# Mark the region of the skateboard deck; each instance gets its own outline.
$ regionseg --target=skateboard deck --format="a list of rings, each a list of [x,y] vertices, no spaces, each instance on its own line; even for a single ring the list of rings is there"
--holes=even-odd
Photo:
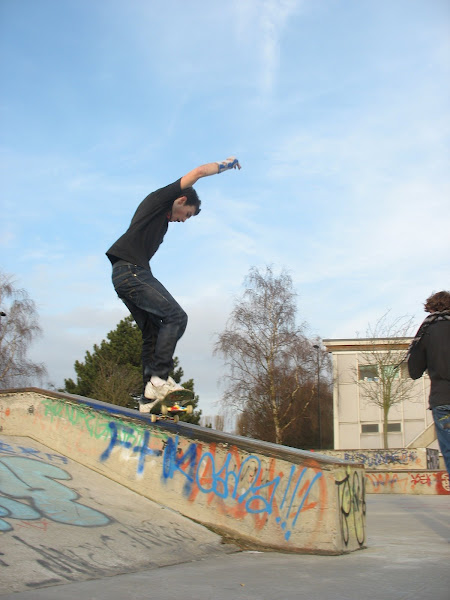
[[[180,390],[176,390],[168,393],[161,402],[161,405],[173,405],[178,404],[176,405],[182,406],[194,398],[193,392],[187,389]]]

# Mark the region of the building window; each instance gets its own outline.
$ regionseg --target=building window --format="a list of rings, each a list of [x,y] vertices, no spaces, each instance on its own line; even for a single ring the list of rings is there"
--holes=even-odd
[[[381,365],[381,370],[383,377],[384,381],[388,381],[399,378],[399,370],[396,365]]]
[[[401,423],[388,423],[387,426],[387,432],[400,432],[402,431],[401,427]]]
[[[361,432],[362,434],[369,433],[378,433],[379,431],[379,424],[361,424]]]
[[[378,372],[377,365],[358,365],[358,377],[360,381],[368,381],[366,382],[374,381],[378,381],[379,377],[378,376]]]

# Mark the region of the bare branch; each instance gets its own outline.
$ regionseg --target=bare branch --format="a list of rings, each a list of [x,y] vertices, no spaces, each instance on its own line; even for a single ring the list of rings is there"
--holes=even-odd
[[[0,272],[0,310],[2,314],[0,318],[0,388],[23,386],[42,381],[47,372],[45,366],[41,363],[35,363],[27,357],[29,347],[35,339],[42,334],[39,324],[35,304],[29,297],[25,290],[15,288],[13,280],[10,276]]]
[[[298,327],[296,323],[296,297],[290,277],[284,270],[277,276],[271,267],[266,267],[264,273],[253,267],[245,281],[246,287],[241,297],[236,300],[225,330],[218,337],[215,347],[215,353],[222,356],[228,369],[222,403],[224,407],[232,407],[241,413],[237,424],[238,432],[282,444],[289,436],[296,441],[290,443],[298,444],[302,434],[293,432],[302,430],[306,408],[310,405],[317,373],[317,355],[312,344],[305,336],[305,325]],[[327,394],[327,384],[323,385],[323,394]],[[319,402],[315,392],[314,402]],[[322,377],[327,373],[324,367]]]

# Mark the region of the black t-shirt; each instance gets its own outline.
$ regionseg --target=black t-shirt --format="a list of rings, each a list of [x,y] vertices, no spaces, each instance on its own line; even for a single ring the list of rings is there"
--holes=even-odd
[[[138,207],[132,219],[128,229],[110,248],[106,253],[112,264],[121,259],[149,270],[149,261],[159,248],[168,229],[168,216],[176,199],[182,196],[181,178],[174,182],[149,194]]]

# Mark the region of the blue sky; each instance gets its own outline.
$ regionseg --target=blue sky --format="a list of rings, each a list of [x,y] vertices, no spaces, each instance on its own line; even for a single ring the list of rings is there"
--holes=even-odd
[[[221,361],[212,354],[216,334],[222,331],[249,267],[270,265],[290,272],[298,295],[298,320],[308,322],[310,334],[326,338],[355,337],[390,309],[393,316],[411,315],[418,326],[424,316],[422,303],[431,292],[450,288],[450,177],[449,160],[450,4],[444,0],[233,0],[229,2],[132,0],[4,0],[0,3],[1,127],[0,145],[2,173],[0,233],[0,269],[15,276],[17,286],[25,288],[37,304],[44,337],[33,345],[30,356],[46,362],[51,383],[61,386],[65,377],[74,377],[73,366],[127,314],[112,287],[105,251],[126,229],[137,205],[149,192],[177,179],[195,166],[236,154],[243,169],[200,180],[196,188],[202,200],[202,215],[184,224],[173,224],[152,264],[153,271],[188,312],[191,321],[177,349],[186,377],[194,377],[204,414],[213,414],[223,390],[218,381],[225,373]]]

